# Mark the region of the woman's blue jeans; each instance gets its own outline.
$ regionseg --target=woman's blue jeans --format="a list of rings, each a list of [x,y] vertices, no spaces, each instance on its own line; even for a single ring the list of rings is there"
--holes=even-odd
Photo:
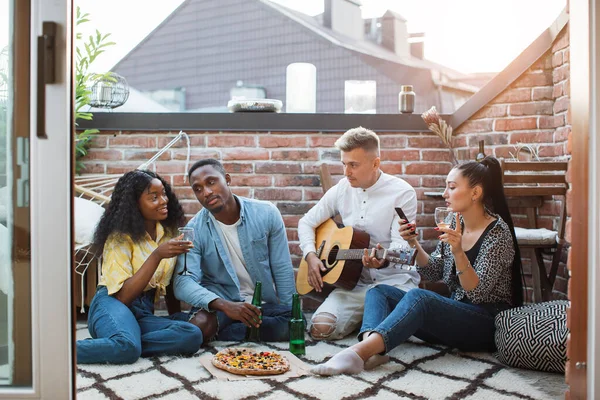
[[[88,320],[88,328],[92,339],[81,340],[77,341],[77,363],[82,364],[102,363],[123,364],[133,363],[141,356],[146,357],[164,355],[191,355],[198,351],[203,341],[202,333],[199,328],[187,322],[187,313],[179,313],[166,317],[154,316],[154,299],[155,291],[151,290],[143,293],[128,307],[115,298],[109,295],[105,286],[99,286],[90,306]]]
[[[494,320],[497,313],[509,307],[507,304],[490,304],[480,305],[449,299],[431,291],[420,289],[413,289],[406,292],[388,285],[378,285],[367,292],[362,326],[359,335],[359,339],[367,331],[377,332],[382,336],[385,344],[385,351],[388,352],[413,336],[430,343],[441,344],[459,349],[463,351],[491,351],[495,350],[494,337]]]

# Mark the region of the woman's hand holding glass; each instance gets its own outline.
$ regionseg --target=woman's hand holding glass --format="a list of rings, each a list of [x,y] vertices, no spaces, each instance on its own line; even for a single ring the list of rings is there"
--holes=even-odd
[[[443,233],[439,237],[440,241],[447,243],[451,246],[451,250],[453,254],[456,254],[463,251],[462,246],[462,229],[460,221],[460,213],[456,212],[455,215],[456,227],[453,229],[449,227],[439,227],[435,229]]]
[[[159,245],[155,251],[161,259],[166,259],[178,256],[178,255],[189,252],[193,245],[192,241],[184,240],[184,235],[182,234],[177,237],[170,240]]]

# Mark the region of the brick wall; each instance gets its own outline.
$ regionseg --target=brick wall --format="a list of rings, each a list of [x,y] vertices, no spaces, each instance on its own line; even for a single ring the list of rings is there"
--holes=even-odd
[[[232,191],[239,195],[271,201],[277,205],[284,219],[295,265],[299,262],[300,252],[297,233],[297,222],[322,196],[318,174],[319,163],[328,163],[335,180],[340,179],[342,171],[338,153],[332,146],[341,133],[315,132],[216,132],[188,131],[192,147],[191,156],[192,161],[211,156],[221,160],[232,177]],[[477,151],[477,142],[483,139],[486,144],[486,154],[509,158],[517,143],[534,143],[539,145],[539,155],[546,160],[570,155],[569,78],[568,32],[566,28],[558,37],[552,49],[539,60],[514,83],[457,130],[454,145],[459,160],[473,159]],[[448,153],[436,136],[425,133],[380,133],[382,149],[382,170],[400,176],[409,182],[417,191],[419,204],[417,222],[422,240],[434,242],[436,236],[432,211],[443,202],[426,196],[424,192],[441,190],[451,166]],[[165,146],[176,134],[169,132],[120,131],[116,132],[102,132],[95,140],[85,161],[86,173],[122,173],[135,168]],[[172,184],[189,217],[201,208],[184,179],[186,151],[184,141],[179,141],[175,146],[160,157],[153,168]],[[555,228],[557,211],[556,199],[547,198],[538,218],[538,227]],[[566,298],[565,263],[560,266],[555,291],[555,298]],[[515,209],[515,224],[524,226],[524,215]],[[525,259],[527,282],[531,287],[531,271],[529,261]]]

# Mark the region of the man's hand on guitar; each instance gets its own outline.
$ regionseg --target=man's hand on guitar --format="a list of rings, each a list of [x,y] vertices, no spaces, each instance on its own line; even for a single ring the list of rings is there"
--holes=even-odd
[[[322,277],[320,271],[326,271],[326,269],[322,262],[313,251],[306,256],[308,268],[308,275],[307,279],[310,286],[314,288],[317,292],[321,292],[323,287],[323,282]]]
[[[381,259],[377,259],[375,256],[377,250],[383,250],[384,248],[378,243],[376,248],[372,249],[369,255],[368,249],[364,249],[364,254],[362,258],[362,262],[364,267],[378,269],[382,267],[387,260]]]

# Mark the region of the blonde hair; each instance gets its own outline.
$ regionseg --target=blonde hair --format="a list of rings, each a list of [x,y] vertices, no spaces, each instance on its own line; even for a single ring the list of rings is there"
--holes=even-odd
[[[366,151],[375,153],[378,158],[380,155],[380,142],[376,133],[371,130],[361,127],[353,128],[345,132],[335,143],[335,147],[340,151],[347,152],[360,148]]]

